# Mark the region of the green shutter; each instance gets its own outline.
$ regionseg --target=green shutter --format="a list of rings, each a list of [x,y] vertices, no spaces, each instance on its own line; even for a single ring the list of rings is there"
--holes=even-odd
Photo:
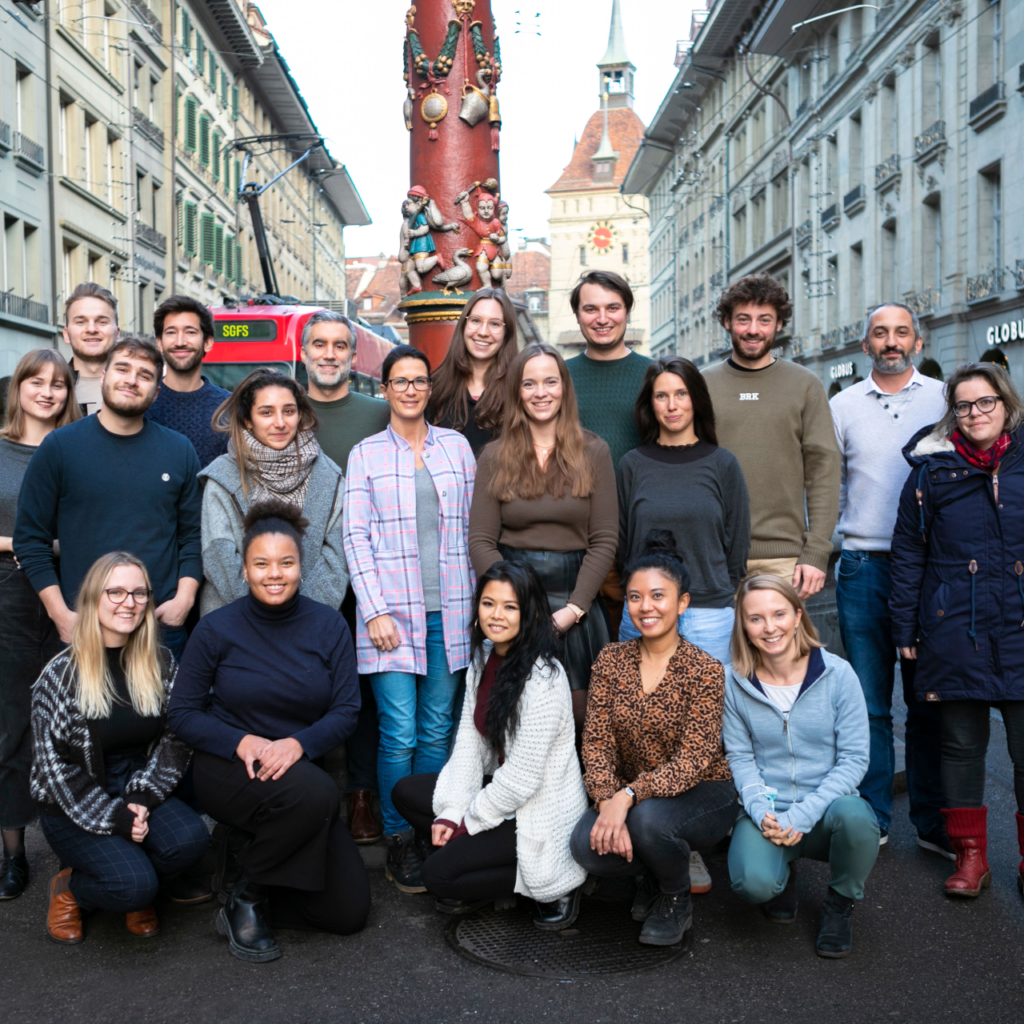
[[[206,52],[204,38],[197,31],[196,38],[196,68],[197,72],[200,77],[204,76]]]
[[[222,105],[226,110],[228,106],[229,88],[229,83],[227,73],[222,70],[221,73],[221,99]]]
[[[184,129],[183,119],[181,115],[181,92],[176,86],[174,92],[174,108],[175,138],[180,139]]]
[[[231,99],[232,119],[236,121],[239,117],[240,109],[240,101],[239,88],[236,86],[232,86],[231,91]]]
[[[234,164],[234,192],[236,197],[241,187],[241,165],[240,160],[236,158],[233,162]]]
[[[224,273],[224,227],[221,225],[216,225],[214,233],[214,258],[213,263],[215,271],[219,274]]]
[[[235,247],[235,279],[237,284],[241,285],[243,281],[242,250],[242,246],[236,242]]]
[[[211,160],[212,174],[215,181],[220,181],[221,157],[220,143],[221,139],[219,131],[213,131],[212,138],[212,156]]]
[[[185,103],[185,149],[195,153],[197,142],[197,100],[193,97],[187,97]]]
[[[231,281],[235,279],[234,262],[234,238],[230,235],[226,235],[224,239],[223,254],[224,252],[224,266],[223,271],[227,280]]]
[[[209,166],[210,162],[210,118],[203,114],[199,119],[199,160],[201,165],[205,166]]]
[[[185,203],[185,227],[184,248],[186,253],[191,256],[197,255],[197,206],[193,203]]]
[[[191,56],[191,26],[190,17],[187,11],[182,10],[181,14],[182,22],[182,48],[187,63]]]
[[[175,238],[178,244],[184,249],[184,205],[179,199],[175,205]]]
[[[213,214],[205,213],[200,216],[200,254],[202,262],[209,264],[213,264],[215,260],[214,248],[215,244],[215,224]]]

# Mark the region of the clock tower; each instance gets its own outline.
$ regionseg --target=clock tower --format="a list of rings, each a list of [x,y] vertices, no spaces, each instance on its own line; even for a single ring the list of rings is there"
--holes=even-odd
[[[645,196],[623,195],[619,189],[643,136],[645,127],[633,109],[633,80],[636,69],[627,56],[620,0],[612,0],[608,46],[598,66],[599,104],[575,145],[571,161],[547,192],[552,201],[549,223],[551,243],[551,278],[549,294],[549,338],[567,358],[582,351],[585,344],[569,305],[569,294],[581,275],[591,270],[613,271],[628,279],[636,300],[626,338],[629,346],[648,355],[649,336],[648,243],[649,230],[648,201]]]

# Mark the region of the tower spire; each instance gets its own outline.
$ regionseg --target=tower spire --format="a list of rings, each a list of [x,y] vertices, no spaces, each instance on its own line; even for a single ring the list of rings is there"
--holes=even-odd
[[[631,107],[633,103],[633,75],[636,69],[627,55],[622,19],[621,0],[612,0],[612,8],[607,48],[603,57],[598,63],[600,87],[599,92],[603,105],[611,108]]]
[[[604,56],[598,65],[625,64],[630,62],[627,55],[622,21],[620,0],[613,0],[608,45]]]

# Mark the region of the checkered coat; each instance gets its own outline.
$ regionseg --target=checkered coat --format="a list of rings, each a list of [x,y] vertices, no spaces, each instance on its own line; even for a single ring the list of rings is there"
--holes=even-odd
[[[356,647],[359,673],[366,674],[394,671],[424,675],[426,671],[426,618],[416,524],[415,455],[410,445],[390,428],[367,438],[352,448],[347,467],[344,506],[344,549],[357,602]],[[469,663],[469,634],[475,578],[468,555],[468,523],[476,465],[469,442],[457,431],[429,426],[423,457],[439,498],[440,578],[445,645],[449,670],[455,673]],[[393,617],[401,638],[401,646],[390,652],[378,651],[371,642],[365,622],[386,613]]]

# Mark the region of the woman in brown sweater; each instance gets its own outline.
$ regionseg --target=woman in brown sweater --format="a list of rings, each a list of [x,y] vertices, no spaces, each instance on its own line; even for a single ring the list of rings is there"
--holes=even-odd
[[[593,668],[583,741],[584,783],[594,805],[578,822],[570,842],[574,859],[591,874],[604,877],[639,876],[640,881],[632,912],[633,919],[644,922],[639,941],[656,946],[680,943],[691,924],[690,851],[712,847],[724,837],[737,818],[736,795],[721,738],[724,703],[724,670],[722,664],[678,635],[678,619],[689,603],[689,576],[669,531],[651,530],[640,553],[627,564],[625,573],[626,609],[640,637],[605,647]]]
[[[469,524],[469,554],[478,577],[499,560],[518,561],[533,565],[545,587],[555,627],[563,642],[563,661],[573,693],[573,708],[577,723],[583,723],[590,667],[610,637],[608,618],[597,592],[613,564],[616,552],[618,517],[615,475],[607,443],[580,426],[573,383],[561,354],[546,344],[533,344],[518,354],[507,373],[502,436],[484,449],[479,459]]]

